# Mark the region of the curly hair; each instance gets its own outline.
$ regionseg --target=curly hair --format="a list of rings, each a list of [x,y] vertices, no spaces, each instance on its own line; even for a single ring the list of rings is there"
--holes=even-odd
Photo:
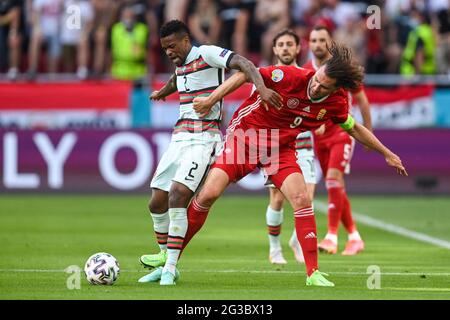
[[[178,20],[171,20],[164,24],[160,29],[160,38],[164,38],[169,36],[173,34],[177,34],[181,36],[185,36],[186,34],[190,39],[190,32],[186,24]]]
[[[332,56],[325,62],[325,74],[331,78],[336,79],[336,86],[349,90],[354,90],[361,86],[364,78],[364,69],[353,57],[351,49],[343,45],[333,42],[331,46],[328,50]]]

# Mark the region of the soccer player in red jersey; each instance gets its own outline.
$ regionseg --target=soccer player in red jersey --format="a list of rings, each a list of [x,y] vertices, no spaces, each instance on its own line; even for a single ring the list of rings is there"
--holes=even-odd
[[[301,170],[296,161],[294,141],[299,132],[312,130],[329,120],[338,123],[360,142],[382,154],[389,165],[394,167],[400,175],[408,175],[399,157],[386,148],[372,133],[356,122],[348,112],[348,103],[346,93],[342,88],[351,89],[358,87],[363,79],[363,68],[354,62],[350,50],[344,46],[334,45],[330,49],[332,57],[316,72],[292,66],[272,66],[259,69],[267,87],[279,93],[283,99],[283,106],[279,109],[261,102],[258,92],[254,92],[236,111],[229,125],[222,153],[217,157],[206,179],[204,186],[192,201],[188,209],[189,226],[183,244],[183,249],[204,223],[211,207],[230,183],[238,181],[258,167],[263,169],[274,184],[283,194],[293,207],[297,236],[303,251],[307,273],[306,284],[316,286],[334,286],[318,268],[316,225],[311,200],[307,193],[306,187]],[[217,101],[243,84],[246,80],[245,75],[237,72],[220,86],[208,97],[195,99],[194,108],[199,114],[203,114]]]
[[[320,242],[318,247],[320,251],[332,254],[337,253],[338,241],[338,228],[341,220],[348,234],[348,241],[342,255],[354,255],[364,249],[364,244],[353,220],[351,210],[351,206],[345,188],[344,174],[350,174],[350,161],[353,153],[354,143],[354,139],[336,124],[329,120],[322,128],[314,133],[314,145],[315,153],[320,163],[328,193],[328,231],[324,239]],[[331,44],[331,37],[327,29],[319,26],[314,28],[310,34],[309,43],[310,49],[314,57],[302,67],[315,71],[330,58],[330,54],[327,49]],[[349,94],[349,102],[354,96],[359,106],[365,127],[372,131],[369,101],[361,85],[360,87],[350,90]]]
[[[283,265],[287,263],[283,256],[282,248],[280,239],[283,219],[283,215],[284,195],[271,183],[265,185],[269,188],[270,201],[266,211],[266,224],[268,228],[269,248],[269,261],[273,264]],[[315,164],[312,131],[301,132],[296,138],[295,147],[297,154],[297,162],[302,171],[309,197],[313,199],[316,182],[316,171]],[[301,48],[299,36],[292,30],[288,29],[284,29],[277,34],[273,40],[273,52],[277,61],[276,66],[294,66],[299,67],[296,61]],[[295,259],[300,263],[304,264],[304,258],[294,227],[294,231],[290,237],[289,244],[294,253]]]

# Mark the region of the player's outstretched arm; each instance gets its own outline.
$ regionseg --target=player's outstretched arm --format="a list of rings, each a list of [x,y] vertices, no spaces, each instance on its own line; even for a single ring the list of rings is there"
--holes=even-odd
[[[282,108],[282,97],[276,92],[266,87],[263,79],[260,73],[253,63],[249,60],[237,54],[234,54],[229,63],[229,68],[240,70],[246,75],[247,79],[255,84],[256,89],[259,93],[263,102],[271,105],[277,108]]]
[[[246,82],[246,78],[245,74],[241,72],[237,72],[225,81],[218,87],[207,97],[198,97],[194,98],[193,103],[193,107],[196,112],[200,117],[204,117],[208,115],[213,105],[215,104],[226,96],[234,91]]]
[[[354,96],[359,107],[363,120],[363,124],[369,131],[373,132],[372,127],[372,123],[370,109],[370,104],[364,90],[362,90],[357,93]]]
[[[169,80],[160,90],[152,92],[149,98],[151,100],[161,100],[165,101],[165,98],[171,94],[177,91],[176,80],[176,76],[174,73]]]
[[[349,134],[361,143],[366,146],[382,154],[389,166],[396,168],[398,174],[405,176],[408,175],[406,170],[402,163],[401,159],[395,154],[381,143],[369,130],[360,124],[354,122],[353,118],[349,115],[349,120],[343,125],[341,125]]]

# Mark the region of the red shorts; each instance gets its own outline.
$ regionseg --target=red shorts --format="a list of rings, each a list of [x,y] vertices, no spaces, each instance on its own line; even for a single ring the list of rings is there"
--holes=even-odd
[[[268,179],[270,179],[275,186],[280,189],[285,179],[292,173],[302,173],[297,161],[296,152],[294,148],[288,147],[270,148],[258,145],[247,139],[240,138],[233,135],[227,137],[221,153],[217,157],[211,168],[219,168],[226,172],[231,182],[236,182],[250,173],[257,168],[261,168],[264,172]]]
[[[337,169],[346,174],[350,174],[350,162],[353,154],[354,144],[354,139],[349,134],[344,131],[342,131],[329,138],[325,139],[315,139],[314,142],[315,153],[320,163],[323,175],[326,176],[328,169],[332,168]]]

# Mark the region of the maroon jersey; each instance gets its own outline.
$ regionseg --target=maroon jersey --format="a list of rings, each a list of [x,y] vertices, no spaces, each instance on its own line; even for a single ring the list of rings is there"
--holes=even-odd
[[[340,89],[329,96],[314,102],[309,97],[308,90],[309,84],[315,72],[306,69],[293,66],[270,66],[258,69],[262,76],[267,87],[272,89],[281,95],[283,100],[283,105],[280,110],[270,105],[268,112],[261,104],[261,99],[259,95],[256,91],[237,109],[232,118],[228,128],[229,132],[238,128],[247,129],[278,129],[280,145],[293,144],[297,135],[301,132],[317,129],[323,123],[329,120],[335,123],[342,123],[346,121],[348,116],[348,99],[345,90]]]

